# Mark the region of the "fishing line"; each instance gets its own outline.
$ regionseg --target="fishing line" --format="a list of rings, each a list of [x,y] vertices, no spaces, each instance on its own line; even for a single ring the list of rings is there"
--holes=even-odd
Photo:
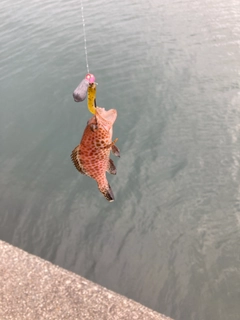
[[[79,102],[84,101],[88,96],[88,108],[91,113],[94,114],[96,113],[96,106],[97,108],[96,99],[96,87],[97,83],[95,81],[95,77],[94,75],[89,73],[88,55],[87,46],[86,32],[84,15],[83,0],[80,0],[81,7],[82,21],[83,30],[84,46],[86,62],[87,74],[85,77],[80,83],[73,93],[73,97],[75,102]]]
[[[83,29],[84,45],[85,54],[86,62],[87,73],[89,73],[89,66],[88,59],[87,44],[86,33],[85,22],[84,15],[83,0],[80,0],[81,6],[82,22]]]

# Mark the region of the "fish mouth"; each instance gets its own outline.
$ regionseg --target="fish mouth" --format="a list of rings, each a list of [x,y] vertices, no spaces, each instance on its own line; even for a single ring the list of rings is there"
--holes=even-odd
[[[104,122],[108,122],[112,126],[114,123],[117,117],[117,111],[115,109],[111,109],[106,111],[105,108],[102,108],[98,107],[97,106],[96,111],[97,116],[101,118]]]

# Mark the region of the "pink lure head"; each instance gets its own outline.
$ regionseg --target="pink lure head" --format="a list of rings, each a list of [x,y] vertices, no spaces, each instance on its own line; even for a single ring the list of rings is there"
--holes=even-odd
[[[95,76],[92,74],[88,73],[85,77],[86,80],[91,84],[93,84],[95,81]]]

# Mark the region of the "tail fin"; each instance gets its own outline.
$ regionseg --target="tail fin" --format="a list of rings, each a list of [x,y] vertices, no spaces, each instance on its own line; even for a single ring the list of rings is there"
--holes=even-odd
[[[98,186],[99,190],[109,202],[113,202],[115,199],[114,200],[114,195],[112,191],[111,187],[107,182],[107,185],[103,186]]]

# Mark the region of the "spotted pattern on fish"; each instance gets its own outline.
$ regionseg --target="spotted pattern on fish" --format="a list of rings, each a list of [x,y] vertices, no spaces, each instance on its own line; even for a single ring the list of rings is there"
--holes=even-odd
[[[114,195],[106,177],[106,172],[116,175],[117,171],[112,159],[110,159],[110,153],[111,149],[115,155],[120,156],[120,151],[115,145],[117,138],[112,143],[112,128],[117,116],[117,111],[114,109],[107,111],[103,108],[96,107],[96,113],[88,122],[83,134],[80,144],[72,151],[71,158],[76,168],[79,172],[88,176],[96,180],[99,190],[109,202],[114,201]]]

